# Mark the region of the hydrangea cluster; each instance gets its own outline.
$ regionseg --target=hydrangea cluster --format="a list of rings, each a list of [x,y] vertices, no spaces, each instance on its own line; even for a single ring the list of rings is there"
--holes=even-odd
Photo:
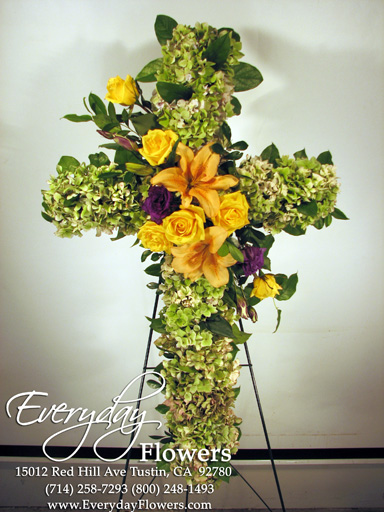
[[[275,234],[288,227],[299,228],[304,231],[310,225],[315,225],[319,219],[324,219],[334,211],[339,187],[335,165],[321,164],[316,158],[300,158],[296,159],[284,156],[277,160],[276,166],[258,156],[253,157],[247,156],[237,170],[240,179],[239,188],[246,196],[250,207],[248,216],[253,223],[261,225],[268,231]],[[305,208],[307,204],[312,202],[313,208]]]
[[[131,183],[127,184],[113,174],[116,165],[111,164],[98,167],[92,164],[88,165],[83,163],[77,166],[71,166],[70,172],[64,167],[57,165],[57,176],[53,177],[48,181],[49,190],[43,191],[44,204],[46,215],[52,219],[52,223],[57,227],[56,236],[63,237],[82,236],[82,231],[96,229],[97,237],[103,233],[112,234],[116,228],[126,235],[136,233],[147,219],[147,213],[142,209],[139,201],[148,194],[149,184],[145,180],[141,184],[134,176]],[[107,178],[108,173],[113,175]]]
[[[234,115],[234,109],[231,101],[234,90],[234,74],[233,67],[243,55],[240,51],[242,43],[234,38],[231,31],[224,29],[219,31],[205,23],[201,24],[197,23],[194,28],[178,24],[173,31],[173,37],[162,46],[163,64],[156,76],[157,81],[162,82],[181,84],[192,88],[192,96],[188,99],[179,99],[168,103],[156,92],[152,98],[152,103],[160,124],[166,128],[171,129],[178,133],[183,143],[187,143],[191,147],[198,147],[208,140],[218,139],[218,130],[226,118]],[[218,69],[214,62],[209,61],[206,56],[206,51],[209,45],[219,37],[227,34],[230,42],[230,52],[225,62]]]
[[[240,364],[233,354],[233,342],[231,338],[216,335],[202,326],[203,322],[212,315],[219,312],[232,323],[236,318],[234,309],[227,306],[223,301],[225,287],[215,288],[203,277],[194,282],[185,279],[173,270],[168,256],[162,266],[163,283],[161,287],[165,304],[160,316],[163,320],[166,332],[159,337],[154,344],[168,357],[162,364],[161,372],[167,384],[165,390],[165,405],[170,408],[166,414],[168,428],[173,436],[167,447],[175,449],[229,449],[231,454],[237,452],[240,420],[231,410],[238,392],[234,388],[239,374]],[[198,468],[208,464],[195,458],[192,462],[175,459],[171,464],[171,468],[178,466],[188,467],[191,473],[190,482],[198,483],[205,482],[213,477],[199,474]]]

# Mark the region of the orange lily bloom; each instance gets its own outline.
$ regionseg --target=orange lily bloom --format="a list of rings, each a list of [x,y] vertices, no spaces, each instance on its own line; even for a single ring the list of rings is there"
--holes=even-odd
[[[150,180],[152,185],[162,185],[172,192],[180,192],[183,206],[188,207],[195,197],[208,217],[212,218],[218,213],[220,206],[220,202],[218,190],[225,190],[238,184],[238,179],[231,175],[217,175],[218,166],[220,161],[220,155],[212,152],[210,143],[201,148],[195,155],[192,150],[180,142],[177,147],[176,153],[181,157],[178,163],[178,167],[173,167],[165,169],[161,171]]]
[[[173,247],[171,251],[174,257],[172,262],[172,266],[176,272],[183,273],[185,277],[194,281],[204,275],[213,287],[219,287],[228,283],[229,279],[229,273],[227,268],[235,264],[236,260],[229,254],[224,257],[219,256],[217,252],[228,236],[227,230],[219,226],[213,226],[205,229],[205,239],[201,241],[177,247]]]

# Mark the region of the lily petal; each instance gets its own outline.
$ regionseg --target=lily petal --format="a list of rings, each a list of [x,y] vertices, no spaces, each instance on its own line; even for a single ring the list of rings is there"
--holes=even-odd
[[[206,215],[211,218],[216,216],[220,209],[220,199],[217,191],[207,187],[199,186],[195,186],[193,189],[189,190],[189,195],[195,197],[199,202],[201,206],[204,210]]]
[[[179,143],[176,150],[176,154],[177,154],[181,157],[179,163],[179,165],[185,175],[189,174],[189,169],[190,165],[194,158],[194,154],[192,150],[188,147],[185,145],[181,143]]]
[[[219,287],[227,284],[229,280],[229,273],[226,267],[222,266],[217,260],[218,256],[213,254],[208,254],[203,263],[203,271],[204,275],[211,285],[215,287]]]
[[[191,164],[190,169],[193,181],[195,182],[200,181],[209,181],[216,175],[218,167],[220,160],[220,155],[212,152],[211,147],[210,149],[211,144],[208,144],[201,148],[195,156]]]
[[[227,175],[218,176],[213,178],[209,183],[209,185],[211,189],[220,190],[226,190],[237,185],[239,181],[235,176],[227,174]]]
[[[186,191],[188,187],[188,183],[185,178],[183,174],[182,170],[177,167],[171,167],[173,168],[168,168],[161,171],[157,174],[151,179],[151,185],[164,185],[170,192],[174,192],[178,191],[182,193]]]
[[[220,226],[212,226],[205,229],[205,241],[209,246],[209,252],[212,253],[217,253],[217,252],[225,241],[228,235],[226,229]]]

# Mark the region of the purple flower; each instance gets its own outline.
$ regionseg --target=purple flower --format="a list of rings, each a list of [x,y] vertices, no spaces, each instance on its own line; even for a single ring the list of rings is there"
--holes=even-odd
[[[173,197],[172,193],[167,190],[164,186],[151,186],[148,192],[148,196],[145,200],[142,206],[143,210],[150,215],[152,221],[158,224],[162,224],[162,219],[169,215],[177,208],[173,201]]]
[[[251,275],[262,268],[264,264],[264,253],[266,250],[266,248],[262,248],[250,246],[246,246],[242,251],[243,255],[244,255],[243,270],[245,276]]]

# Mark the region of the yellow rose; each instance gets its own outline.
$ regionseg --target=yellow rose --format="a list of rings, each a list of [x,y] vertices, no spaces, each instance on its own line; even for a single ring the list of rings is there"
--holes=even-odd
[[[205,217],[204,210],[200,207],[192,205],[187,208],[181,207],[181,209],[173,213],[163,220],[165,235],[169,241],[177,245],[190,244],[204,240],[205,236],[204,227]]]
[[[137,87],[134,79],[128,74],[125,80],[124,80],[118,76],[109,79],[107,86],[108,93],[105,97],[106,100],[113,103],[117,103],[125,106],[129,106],[134,104],[139,95]]]
[[[170,254],[172,244],[166,237],[163,225],[159,225],[152,221],[147,221],[138,232],[137,237],[141,240],[142,244],[145,248],[149,249],[154,252],[160,252],[164,251]]]
[[[174,145],[178,138],[178,136],[171,130],[166,130],[157,129],[153,130],[149,130],[147,134],[142,137],[143,148],[139,149],[139,151],[144,158],[153,166],[160,165],[165,162],[165,161],[171,152]]]
[[[282,288],[276,281],[274,275],[268,274],[262,277],[255,277],[253,284],[254,287],[251,293],[251,296],[254,296],[262,300],[269,297],[275,297],[279,292]]]
[[[228,194],[221,197],[221,202],[219,211],[216,216],[212,219],[215,225],[223,226],[228,232],[230,234],[249,223],[248,214],[249,206],[245,196],[240,191]]]

